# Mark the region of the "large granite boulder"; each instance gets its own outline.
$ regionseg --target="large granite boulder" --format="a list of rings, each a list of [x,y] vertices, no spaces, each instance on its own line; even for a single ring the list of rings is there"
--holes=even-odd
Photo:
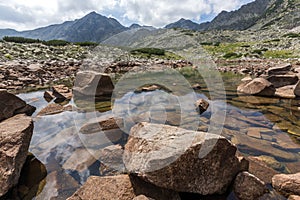
[[[5,120],[0,123],[0,176],[0,196],[4,195],[11,188],[17,184],[20,176],[20,173],[27,156],[29,146],[33,131],[33,123],[31,118],[23,114],[20,114]]]
[[[242,84],[238,86],[237,91],[241,93],[252,95],[267,96],[273,96],[275,92],[275,88],[272,83],[263,78],[256,78],[251,81],[247,83],[242,83]]]
[[[234,192],[236,196],[237,196],[239,200],[252,200],[257,199],[267,193],[268,191],[266,187],[265,183],[258,178],[248,172],[242,172],[237,175],[237,176],[234,183]]]
[[[275,190],[276,190],[286,196],[293,195],[300,195],[300,173],[296,173],[298,174],[281,174],[275,175],[272,179],[272,184]]]
[[[131,130],[127,144],[126,144],[123,158],[125,166],[129,172],[136,174],[144,180],[160,187],[174,190],[180,192],[187,192],[196,193],[204,195],[224,193],[235,177],[240,171],[244,170],[239,160],[236,156],[236,147],[223,137],[209,133],[191,131],[176,127],[167,125],[153,124],[143,122],[134,126]]]
[[[73,194],[68,200],[84,200],[97,199],[110,200],[114,199],[123,200],[131,200],[136,197],[140,195],[145,195],[149,197],[154,199],[167,200],[179,200],[180,198],[176,192],[159,188],[155,186],[138,179],[135,177],[131,177],[127,175],[120,175],[116,176],[108,176],[102,177],[90,176],[84,185]]]
[[[10,93],[5,90],[0,90],[0,121],[11,117],[17,114],[25,113],[26,114],[30,116],[31,115],[32,115],[35,110],[35,107],[29,105],[24,101],[18,97],[13,94]]]
[[[110,77],[108,74],[94,72],[92,71],[81,71],[77,73],[74,87],[73,88],[73,92],[75,96],[76,97],[80,98],[85,96],[90,97],[92,97],[111,96],[114,89],[114,86]]]

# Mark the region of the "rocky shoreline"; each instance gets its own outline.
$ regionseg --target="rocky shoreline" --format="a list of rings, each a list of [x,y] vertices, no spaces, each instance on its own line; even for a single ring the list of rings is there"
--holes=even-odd
[[[223,195],[242,200],[287,199],[291,200],[300,198],[300,181],[299,174],[284,175],[267,166],[257,158],[245,158],[240,156],[236,146],[226,138],[212,133],[190,130],[177,127],[179,120],[174,116],[167,116],[166,124],[152,123],[150,119],[146,120],[141,116],[134,116],[138,118],[129,125],[123,119],[112,118],[86,125],[80,129],[80,134],[89,135],[104,134],[113,144],[104,148],[100,149],[99,144],[94,144],[93,148],[98,150],[96,158],[92,158],[86,149],[76,149],[77,154],[72,154],[62,167],[69,170],[84,171],[86,163],[94,163],[98,158],[100,162],[99,171],[104,176],[90,176],[86,181],[68,200],[97,199],[118,199],[122,200],[141,199],[210,199],[225,198]],[[114,89],[111,74],[115,73],[136,72],[144,69],[155,71],[188,67],[193,68],[192,63],[183,60],[173,61],[156,59],[151,61],[137,59],[130,61],[117,61],[106,64],[92,65],[93,75],[78,70],[90,62],[75,60],[13,61],[6,61],[1,63],[0,68],[0,90],[0,150],[1,155],[0,180],[0,199],[8,196],[17,199],[32,198],[41,191],[45,182],[46,170],[42,163],[27,153],[33,131],[33,122],[30,116],[36,109],[6,90],[16,91],[28,88],[35,88],[52,85],[51,90],[44,93],[44,97],[49,100],[50,104],[39,112],[38,116],[55,114],[74,109],[72,107],[56,104],[83,96],[104,97],[111,96]],[[253,72],[253,67],[241,69],[229,67],[221,68],[217,70],[237,72],[254,76],[260,76],[260,82],[255,78],[244,79],[242,87],[246,87],[249,83],[254,82],[255,87],[262,85],[257,83],[267,83],[258,92],[252,93],[254,89],[237,89],[241,92],[253,95],[267,95],[273,97],[277,88],[295,85],[294,90],[299,84],[299,63],[285,64],[278,66],[271,64],[262,69],[257,66]],[[209,109],[209,103],[200,98],[197,102],[192,102],[195,106],[195,114],[200,115]],[[162,90],[171,94],[172,90],[153,84],[138,89],[133,92],[138,93]],[[55,82],[64,79],[69,79],[73,82],[75,75],[82,76],[81,80],[84,84],[75,84],[69,87]],[[32,180],[25,175],[29,171],[39,171],[37,175]],[[124,128],[127,124],[130,130],[129,137],[124,137]],[[89,87],[95,80],[98,81],[93,94]],[[53,171],[49,176],[53,178],[60,177],[59,172]],[[257,130],[251,129],[247,134],[256,136]],[[235,136],[237,140],[243,141],[244,136]],[[258,129],[265,126],[261,123],[257,122]],[[192,88],[199,89],[200,85],[196,85]],[[79,166],[73,166],[80,161]],[[283,81],[286,77],[290,81]],[[158,115],[157,122],[161,121]],[[296,92],[294,98],[299,96]]]

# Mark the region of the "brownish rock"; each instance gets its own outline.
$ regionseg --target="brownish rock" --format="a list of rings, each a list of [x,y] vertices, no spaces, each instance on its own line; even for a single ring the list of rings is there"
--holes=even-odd
[[[251,156],[246,158],[249,162],[249,172],[259,178],[266,183],[271,183],[272,179],[273,176],[279,173],[280,172],[276,171],[268,166],[267,165],[267,164],[263,162],[259,159],[256,158],[258,157],[253,157]]]
[[[276,88],[275,95],[275,96],[283,98],[287,98],[292,99],[296,98],[296,96],[294,90],[295,90],[295,86],[293,85],[286,85],[288,86],[279,87],[281,88]]]
[[[274,67],[269,68],[266,72],[267,72],[268,75],[272,75],[285,74],[291,70],[292,66],[290,63],[283,63],[285,64],[280,64]]]
[[[294,94],[299,97],[300,95],[300,82],[299,80],[297,84],[296,82],[296,85],[294,87]]]
[[[297,83],[298,81],[299,80],[297,75],[293,74],[294,75],[273,75],[267,78],[268,81],[273,84],[275,88],[278,88],[289,85],[293,85]]]
[[[78,99],[89,97],[96,97],[107,96],[111,96],[112,93],[114,89],[114,86],[110,77],[108,74],[99,73],[90,71],[82,71],[77,73],[74,88],[73,86],[73,91],[76,97],[80,98]]]
[[[52,103],[48,105],[40,111],[37,115],[51,115],[60,113],[64,111],[64,107],[61,105],[53,103]]]
[[[17,114],[21,114],[24,113],[28,115],[32,115],[35,110],[35,107],[29,105],[24,101],[18,97],[13,94],[9,93],[5,90],[0,90],[0,121],[11,117]]]
[[[89,177],[85,184],[72,195],[68,200],[84,200],[97,199],[110,200],[114,199],[125,200],[131,200],[136,196],[128,175],[120,175],[118,176],[97,177],[93,176]]]
[[[33,123],[31,117],[21,114],[8,119],[7,119],[0,123],[0,176],[1,177],[0,182],[0,196],[4,195],[9,189],[17,184],[19,179],[21,170],[26,159],[31,138],[33,131]]]
[[[272,179],[272,185],[274,188],[276,190],[286,196],[293,195],[300,195],[300,173],[295,173],[297,174],[279,174],[275,175]]]
[[[84,200],[97,199],[110,200],[114,199],[123,200],[131,200],[136,197],[140,195],[144,195],[150,198],[164,200],[180,200],[178,193],[170,190],[162,189],[164,188],[159,188],[151,184],[145,182],[141,180],[136,177],[125,175],[119,175],[115,176],[109,176],[99,177],[93,176],[89,177],[85,184],[72,195],[68,200]]]
[[[296,195],[290,195],[288,199],[289,200],[300,200],[300,196]]]
[[[206,100],[202,99],[198,99],[200,100],[197,100],[195,104],[198,112],[201,114],[207,110],[209,106],[209,104]]]
[[[248,172],[242,172],[238,174],[234,182],[234,184],[233,189],[235,194],[238,198],[240,200],[252,200],[257,199],[263,195],[268,192],[265,183],[258,178]]]
[[[144,122],[136,125],[131,129],[130,135],[126,145],[123,159],[126,167],[130,172],[135,173],[144,180],[160,187],[171,189],[175,191],[197,193],[204,195],[219,193],[224,193],[238,172],[241,171],[241,164],[236,154],[236,147],[223,137],[214,134],[208,133],[191,131],[172,126],[157,124],[152,124]]]
[[[256,78],[251,81],[247,83],[248,82],[242,83],[242,84],[238,86],[237,91],[241,93],[252,95],[265,96],[273,96],[275,93],[275,88],[270,82],[263,78]]]
[[[48,102],[55,98],[55,97],[51,91],[45,91],[44,93],[44,97]]]
[[[72,92],[67,86],[63,85],[57,85],[52,87],[53,93],[53,94],[56,98],[61,99],[71,100],[72,96],[73,96]]]

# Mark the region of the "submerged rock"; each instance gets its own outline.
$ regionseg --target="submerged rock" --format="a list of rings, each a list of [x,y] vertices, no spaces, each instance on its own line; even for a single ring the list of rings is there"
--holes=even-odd
[[[190,131],[172,126],[146,123],[144,122],[136,125],[132,128],[128,141],[125,147],[124,158],[124,162],[126,167],[131,173],[135,173],[144,180],[162,188],[166,188],[181,192],[185,192],[198,193],[204,195],[219,193],[224,193],[238,172],[242,171],[241,163],[236,156],[236,147],[223,137],[213,134],[201,132]]]
[[[275,92],[275,87],[270,82],[263,78],[256,78],[251,81],[247,83],[242,83],[242,84],[238,86],[237,91],[241,93],[252,95],[267,96],[273,96]]]
[[[272,184],[275,189],[276,190],[286,196],[293,195],[300,195],[300,173],[296,173],[298,174],[281,174],[275,175],[272,179]]]
[[[263,195],[264,194],[268,192],[265,183],[258,178],[248,172],[242,172],[237,175],[237,176],[234,183],[234,189],[233,189],[235,194],[238,198],[240,200],[252,200],[257,199]]]
[[[33,131],[33,122],[31,118],[23,114],[20,114],[5,120],[0,123],[0,176],[0,196],[4,195],[11,188],[17,184],[19,179],[21,170],[26,159],[31,138]]]

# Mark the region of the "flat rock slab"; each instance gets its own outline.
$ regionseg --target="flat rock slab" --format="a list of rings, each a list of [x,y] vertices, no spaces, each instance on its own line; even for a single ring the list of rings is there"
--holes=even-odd
[[[23,114],[20,114],[8,119],[7,119],[0,123],[0,176],[0,196],[4,195],[9,189],[17,184],[20,176],[20,173],[27,156],[29,146],[33,131],[33,122],[31,118]]]
[[[174,190],[180,192],[187,192],[198,193],[204,195],[219,193],[224,193],[236,175],[241,169],[240,161],[236,156],[236,147],[223,137],[213,134],[202,132],[189,131],[184,129],[166,125],[152,124],[144,122],[136,125],[131,129],[130,135],[126,145],[123,159],[126,167],[129,171],[136,174],[144,180],[160,187]]]

